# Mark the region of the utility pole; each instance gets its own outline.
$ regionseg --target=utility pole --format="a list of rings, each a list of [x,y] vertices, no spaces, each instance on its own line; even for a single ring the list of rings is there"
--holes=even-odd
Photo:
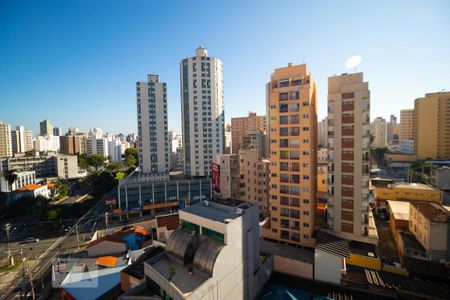
[[[80,249],[79,236],[78,228],[78,224],[76,224],[75,228],[76,226],[76,235],[77,243],[77,247],[78,251]]]
[[[11,256],[10,247],[9,243],[10,245],[10,235],[11,225],[10,223],[6,223],[4,226],[4,230],[6,231],[7,235],[7,242],[8,254],[8,258],[12,257]]]
[[[105,226],[107,230],[108,228],[108,212],[105,212]]]

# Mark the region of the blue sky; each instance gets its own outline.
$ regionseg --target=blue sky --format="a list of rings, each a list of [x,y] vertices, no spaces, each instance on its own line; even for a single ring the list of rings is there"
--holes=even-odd
[[[24,125],[37,133],[39,122],[47,117],[55,125],[63,128],[76,127],[86,130],[97,126],[114,133],[136,132],[136,112],[135,81],[146,80],[146,73],[156,73],[168,84],[169,118],[169,129],[180,130],[179,62],[183,58],[193,56],[198,44],[207,47],[210,55],[223,60],[225,76],[225,112],[227,121],[234,116],[244,116],[250,111],[265,113],[265,86],[273,69],[291,62],[295,64],[307,63],[318,85],[319,117],[325,117],[326,110],[327,76],[351,71],[344,67],[345,59],[357,53],[364,58],[357,71],[363,71],[371,89],[371,117],[397,115],[400,109],[413,107],[413,100],[426,93],[450,88],[450,1],[320,1],[99,1],[38,1],[0,0],[0,120],[14,125]]]

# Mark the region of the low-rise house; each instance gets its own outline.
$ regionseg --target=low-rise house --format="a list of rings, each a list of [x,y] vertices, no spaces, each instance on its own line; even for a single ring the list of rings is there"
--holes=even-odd
[[[121,231],[98,238],[89,243],[86,249],[89,257],[110,256],[108,255],[116,256],[127,251],[131,250],[136,250],[140,249],[146,245],[146,242],[150,240],[151,236],[151,232],[141,227],[137,227],[127,230]]]
[[[385,188],[379,187],[374,188],[374,196],[376,203],[378,209],[386,208],[386,201],[389,200],[401,201],[416,202],[430,202],[441,203],[441,192],[437,189],[425,184],[417,183],[394,183],[396,184],[389,185]]]
[[[14,172],[17,176],[13,183],[11,184],[5,179],[2,172],[0,172],[0,192],[12,192],[26,186],[37,183],[36,182],[36,175],[35,171],[24,171],[20,172]]]
[[[426,260],[443,261],[450,261],[450,212],[447,207],[434,203],[411,203],[410,206],[409,229],[410,231],[427,252]]]

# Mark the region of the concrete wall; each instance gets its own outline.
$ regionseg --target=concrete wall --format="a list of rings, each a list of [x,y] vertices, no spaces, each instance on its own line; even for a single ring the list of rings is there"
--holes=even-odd
[[[277,272],[289,274],[295,276],[308,278],[313,279],[313,275],[314,269],[313,264],[311,264],[304,262],[284,257],[276,255],[274,257],[274,271]]]

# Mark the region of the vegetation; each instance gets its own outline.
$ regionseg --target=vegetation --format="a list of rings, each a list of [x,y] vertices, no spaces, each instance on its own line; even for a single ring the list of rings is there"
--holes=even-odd
[[[113,172],[117,172],[125,169],[125,167],[123,163],[119,162],[110,162],[106,167],[107,170]]]
[[[17,175],[14,171],[8,170],[4,170],[3,172],[3,176],[6,181],[8,182],[9,187],[10,191],[12,188],[12,184],[14,183],[18,176]]]
[[[133,167],[134,169],[137,165],[138,161],[138,152],[136,148],[130,148],[125,150],[125,156],[124,160],[129,168]]]
[[[385,148],[379,148],[371,149],[371,156],[373,160],[377,162],[378,165],[382,165],[383,166],[387,165],[384,157],[386,153],[390,152],[389,151],[387,147],[383,147]]]
[[[98,170],[98,169],[104,166],[105,166],[107,159],[104,155],[100,154],[94,154],[87,157],[87,164],[88,162],[89,166],[94,167],[97,172]]]
[[[53,199],[58,200],[59,200],[63,198],[68,196],[69,194],[69,187],[60,182],[56,182],[55,184],[56,192],[57,196]]]

